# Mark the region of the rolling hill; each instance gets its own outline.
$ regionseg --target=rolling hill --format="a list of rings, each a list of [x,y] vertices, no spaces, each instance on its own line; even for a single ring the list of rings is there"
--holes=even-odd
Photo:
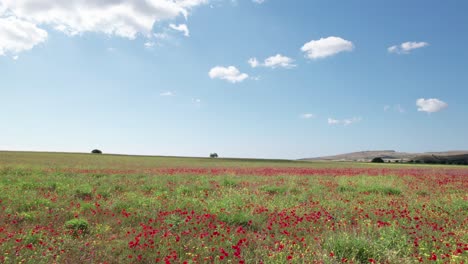
[[[420,161],[425,163],[454,162],[463,162],[468,161],[468,151],[456,151],[436,152],[418,153],[414,153],[398,152],[394,150],[379,150],[375,151],[364,151],[342,154],[331,156],[318,157],[301,159],[307,161],[369,161],[376,157],[380,157],[386,160],[394,160],[411,161],[409,160]]]

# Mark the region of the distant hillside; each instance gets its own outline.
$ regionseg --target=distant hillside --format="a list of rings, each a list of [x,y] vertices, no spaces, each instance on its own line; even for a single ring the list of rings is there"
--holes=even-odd
[[[446,161],[455,160],[462,160],[467,159],[468,151],[456,151],[436,152],[418,153],[414,153],[398,152],[394,150],[379,150],[377,151],[363,151],[330,156],[311,158],[306,158],[301,160],[318,161],[369,161],[376,157],[384,158],[382,159],[387,160],[407,160],[405,161],[414,160],[425,160],[429,161],[434,160],[448,160]]]

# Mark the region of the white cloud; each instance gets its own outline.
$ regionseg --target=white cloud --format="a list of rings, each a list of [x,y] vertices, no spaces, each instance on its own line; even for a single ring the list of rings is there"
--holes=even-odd
[[[145,48],[151,49],[151,48],[155,46],[156,43],[152,41],[149,41],[144,43]]]
[[[261,4],[265,2],[265,0],[253,0],[251,1],[257,4]]]
[[[226,80],[232,83],[234,83],[241,82],[248,78],[248,75],[244,73],[241,73],[236,67],[232,66],[226,67],[216,66],[209,71],[209,77],[212,79],[219,79]]]
[[[340,124],[341,122],[342,121],[338,120],[332,118],[328,118],[328,124],[334,125],[335,124]]]
[[[258,60],[256,59],[258,58],[251,58],[248,60],[248,64],[253,68],[255,68],[259,66],[260,64]]]
[[[176,95],[172,92],[170,91],[166,91],[168,92],[164,92],[159,95],[161,96],[172,96]]]
[[[208,0],[98,0],[14,0],[0,0],[0,6],[3,6],[3,10],[0,15],[11,14],[19,19],[27,21],[36,25],[47,25],[52,27],[69,35],[75,35],[87,32],[95,32],[118,36],[133,39],[138,35],[149,37],[155,23],[167,20],[171,20],[180,16],[187,17],[191,9],[195,7],[208,2]]]
[[[316,115],[311,113],[304,113],[306,114],[302,114],[300,117],[303,119],[311,119],[316,118]]]
[[[181,6],[181,7],[186,8],[191,8],[202,4],[206,4],[210,1],[208,0],[177,0],[173,1],[175,2]]]
[[[292,64],[294,60],[288,57],[284,56],[280,54],[277,54],[277,55],[269,57],[270,58],[265,59],[264,66],[266,67],[275,68],[279,67],[288,68],[292,68],[296,66],[297,65]]]
[[[171,28],[177,31],[182,32],[183,32],[185,37],[189,37],[190,33],[188,28],[186,24],[181,24],[177,25],[173,24],[170,24],[170,28]]]
[[[159,40],[164,40],[169,39],[169,35],[168,34],[163,32],[164,33],[157,33],[153,34],[154,37]]]
[[[288,57],[284,56],[280,54],[276,54],[276,55],[266,58],[263,63],[261,63],[256,59],[258,58],[250,58],[248,61],[249,65],[253,68],[259,67],[260,66],[272,68],[280,68],[278,67],[284,68],[288,68],[288,69],[296,67],[296,66],[297,65],[293,64],[294,60]]]
[[[328,118],[328,124],[333,125],[342,125],[347,126],[361,121],[363,119],[360,117],[352,117],[354,118],[339,120],[332,118]]]
[[[192,103],[198,106],[200,106],[201,102],[202,102],[201,99],[196,98],[192,98]]]
[[[301,49],[302,51],[306,53],[306,57],[310,59],[319,59],[328,57],[340,53],[340,52],[351,51],[355,48],[352,42],[338,37],[330,36],[332,37],[322,38],[318,40],[313,40],[305,44]]]
[[[431,99],[427,99],[421,98],[416,101],[416,105],[418,106],[418,111],[431,113],[438,112],[448,107],[448,104],[438,99],[433,98]]]
[[[403,44],[397,45],[392,46],[387,49],[389,53],[405,54],[409,54],[412,50],[425,47],[429,45],[429,43],[425,42],[404,42]]]
[[[389,105],[385,105],[384,107],[384,111],[386,111],[390,110],[391,107]]]
[[[5,55],[12,55],[14,59],[20,52],[31,50],[35,46],[41,43],[46,41],[48,34],[45,30],[39,28],[34,24],[11,16],[4,18],[0,18],[0,56]]]

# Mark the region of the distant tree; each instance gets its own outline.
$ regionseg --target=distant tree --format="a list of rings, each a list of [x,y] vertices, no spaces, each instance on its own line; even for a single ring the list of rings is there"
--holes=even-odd
[[[102,154],[103,152],[102,151],[98,149],[95,149],[90,152],[93,154]]]
[[[375,157],[377,158],[373,158],[371,162],[374,163],[384,163],[385,161],[380,157]]]
[[[216,153],[211,153],[210,156],[210,158],[218,158],[218,154]]]

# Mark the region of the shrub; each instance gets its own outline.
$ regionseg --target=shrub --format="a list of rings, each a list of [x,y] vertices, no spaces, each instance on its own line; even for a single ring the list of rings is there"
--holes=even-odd
[[[323,247],[329,252],[333,252],[336,260],[347,259],[354,263],[369,263],[371,258],[377,263],[398,263],[394,260],[401,260],[406,258],[410,253],[410,248],[407,243],[408,239],[404,233],[400,233],[397,229],[390,228],[380,230],[378,239],[371,234],[351,234],[347,233],[339,234],[333,234],[324,241]],[[406,263],[404,260],[400,263]]]
[[[376,246],[373,241],[364,237],[354,236],[349,236],[348,234],[344,234],[340,236],[332,236],[326,240],[323,246],[329,252],[333,252],[338,259],[350,259],[356,262],[361,263],[367,263],[369,259],[375,259],[379,260],[381,258],[376,251]]]
[[[87,185],[82,185],[84,186],[79,186],[75,191],[75,197],[82,200],[88,200],[92,198],[93,194],[93,190],[91,186]]]
[[[356,188],[351,186],[340,186],[336,189],[340,192],[352,192],[356,191]]]
[[[391,187],[373,186],[366,188],[365,189],[361,191],[367,193],[372,193],[388,195],[401,195],[402,193],[402,191],[398,189]]]
[[[260,189],[265,192],[272,195],[277,194],[281,194],[286,192],[287,190],[287,188],[286,187],[270,186],[264,186],[260,188]]]
[[[371,162],[374,163],[384,163],[384,160],[380,157],[375,157],[377,158],[373,158]]]
[[[231,225],[247,227],[249,224],[250,218],[248,214],[243,212],[237,212],[233,214],[230,214],[222,213],[218,215],[218,219],[223,222],[227,223]]]
[[[103,152],[102,151],[98,149],[95,149],[90,152],[93,154],[102,154]]]
[[[89,230],[89,223],[84,219],[73,219],[66,222],[65,225],[66,228],[72,231],[73,235],[86,234]]]
[[[238,186],[237,182],[233,180],[225,178],[226,179],[223,179],[222,184],[225,188],[226,187],[234,188]]]

